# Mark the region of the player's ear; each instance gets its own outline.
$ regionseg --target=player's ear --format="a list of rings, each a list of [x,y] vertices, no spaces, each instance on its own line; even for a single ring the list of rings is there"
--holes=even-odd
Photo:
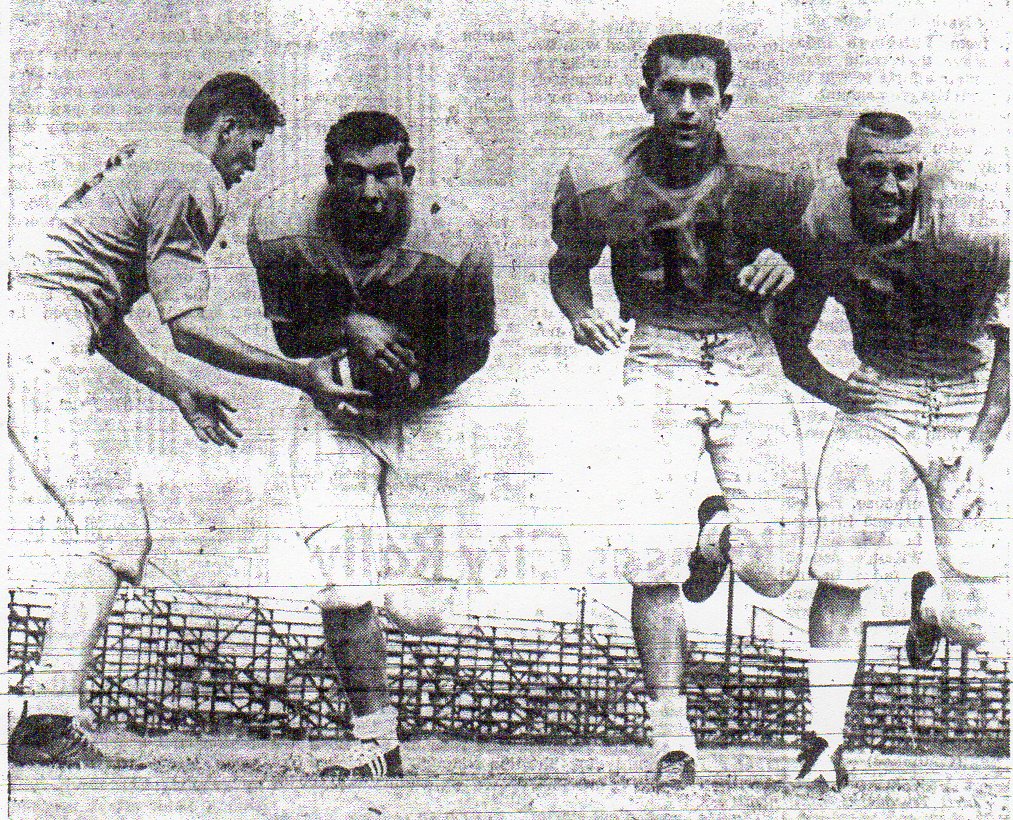
[[[720,117],[728,112],[733,102],[733,96],[728,93],[721,94],[721,102],[718,116]]]
[[[837,166],[841,179],[846,186],[850,188],[852,185],[852,178],[850,160],[846,157],[840,157],[837,162]]]
[[[407,165],[403,167],[402,172],[403,178],[406,185],[411,185],[411,184],[416,172],[416,168],[411,165]]]
[[[648,114],[654,114],[654,108],[652,98],[652,90],[645,85],[640,87],[639,92],[640,98]]]
[[[325,172],[326,178],[329,184],[333,185],[335,182],[337,172],[336,169],[332,163],[327,163],[325,167]]]
[[[238,127],[238,122],[235,116],[227,113],[223,113],[218,116],[213,127],[213,129],[217,136],[216,142],[220,145],[228,141],[233,135]]]

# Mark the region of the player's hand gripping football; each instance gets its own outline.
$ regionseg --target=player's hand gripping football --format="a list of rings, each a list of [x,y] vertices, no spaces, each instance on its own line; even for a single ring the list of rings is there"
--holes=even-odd
[[[344,416],[353,418],[369,412],[369,408],[374,396],[368,391],[338,383],[333,376],[343,355],[340,351],[309,360],[306,364],[307,370],[307,383],[302,387],[312,399],[316,407],[326,414]]]
[[[766,249],[761,251],[753,262],[741,269],[738,278],[738,283],[741,288],[761,298],[776,296],[784,291],[795,279],[795,272],[786,259],[773,250]]]
[[[185,420],[194,430],[198,439],[202,442],[229,446],[235,448],[242,433],[227,414],[237,412],[230,402],[213,390],[186,379],[177,379],[169,386],[167,395],[178,407]]]
[[[416,367],[416,359],[408,337],[391,324],[381,319],[363,313],[353,313],[348,316],[345,322],[345,336],[350,351],[360,356],[384,373],[393,376],[407,377]]]

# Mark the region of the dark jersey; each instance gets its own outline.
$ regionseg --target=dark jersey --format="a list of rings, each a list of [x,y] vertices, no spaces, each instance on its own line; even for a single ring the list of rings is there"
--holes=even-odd
[[[251,219],[248,248],[257,273],[267,318],[274,323],[339,326],[351,312],[365,313],[393,324],[411,339],[423,383],[436,390],[460,380],[454,372],[456,352],[469,341],[487,341],[496,333],[491,251],[478,223],[461,208],[452,206],[442,207],[415,191],[410,199],[411,224],[404,238],[386,249],[379,260],[364,272],[353,269],[330,228],[328,186],[325,180],[300,179],[277,188],[258,204]],[[319,350],[292,351],[296,355],[319,355]]]
[[[728,330],[744,326],[758,319],[761,304],[736,286],[737,273],[767,247],[791,259],[798,244],[801,220],[814,184],[807,167],[777,168],[748,160],[730,147],[721,144],[717,164],[698,184],[682,190],[659,186],[644,171],[651,130],[646,129],[620,139],[613,145],[579,152],[563,170],[553,205],[553,237],[558,249],[550,261],[550,269],[571,270],[583,277],[598,263],[606,246],[611,249],[612,275],[623,318],[678,330],[697,331]]]

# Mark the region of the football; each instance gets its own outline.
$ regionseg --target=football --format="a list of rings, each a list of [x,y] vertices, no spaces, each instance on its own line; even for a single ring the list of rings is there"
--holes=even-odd
[[[376,407],[381,410],[390,410],[409,406],[412,394],[419,388],[421,381],[416,371],[405,374],[393,374],[378,366],[374,360],[365,357],[354,350],[349,350],[347,361],[352,385],[359,389],[366,390],[373,394]]]

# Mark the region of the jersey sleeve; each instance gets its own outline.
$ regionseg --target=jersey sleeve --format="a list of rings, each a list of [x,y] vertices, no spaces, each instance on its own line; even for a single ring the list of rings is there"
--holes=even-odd
[[[556,189],[552,210],[552,237],[557,249],[549,263],[550,270],[554,273],[570,272],[586,278],[591,269],[598,265],[606,244],[599,238],[594,237],[583,215],[580,202],[570,169],[566,167],[563,171]]]
[[[298,268],[285,251],[283,240],[263,241],[258,233],[256,213],[251,220],[247,243],[248,252],[256,273],[265,317],[273,323],[289,323],[297,320],[297,301],[293,286]]]
[[[146,260],[146,271],[149,290],[161,320],[167,322],[190,311],[207,307],[210,284],[210,278],[205,256],[218,232],[223,216],[223,209],[213,186],[196,184],[193,180],[169,179],[157,192],[148,212]]]
[[[496,334],[495,300],[493,270],[494,266],[492,250],[483,233],[479,230],[471,247],[464,257],[459,270],[461,286],[459,300],[459,313],[456,324],[461,335],[468,340],[488,340]]]

